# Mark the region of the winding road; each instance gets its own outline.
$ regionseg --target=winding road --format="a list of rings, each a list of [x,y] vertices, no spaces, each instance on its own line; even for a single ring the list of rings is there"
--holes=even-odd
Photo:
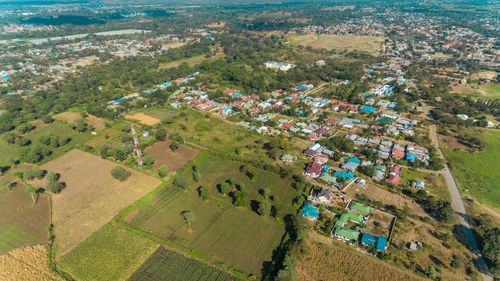
[[[458,223],[462,225],[462,227],[468,247],[474,255],[476,259],[476,264],[484,281],[493,281],[493,278],[489,275],[489,271],[486,263],[480,252],[478,244],[471,229],[469,219],[466,212],[464,204],[457,185],[453,177],[447,164],[445,162],[444,166],[443,173],[451,195],[452,201],[452,207],[459,217]],[[445,159],[443,154],[439,146],[439,141],[435,124],[429,125],[430,131],[430,137],[432,142],[441,158]],[[428,116],[429,108],[424,104],[424,112],[427,118]]]

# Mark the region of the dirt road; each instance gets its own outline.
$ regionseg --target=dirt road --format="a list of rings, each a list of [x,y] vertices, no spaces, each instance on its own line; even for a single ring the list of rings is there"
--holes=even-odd
[[[476,257],[476,263],[484,281],[491,281],[494,279],[489,275],[489,271],[485,261],[479,250],[478,244],[472,232],[467,214],[457,185],[447,165],[445,163],[443,171],[450,193],[452,200],[452,207],[459,217],[458,223],[462,225],[462,229],[464,233],[469,248]],[[441,158],[445,159],[443,154],[440,149],[439,142],[435,123],[429,126],[430,130],[430,136],[432,143],[435,147]],[[427,116],[428,114],[428,109],[426,105],[424,105],[424,110]]]

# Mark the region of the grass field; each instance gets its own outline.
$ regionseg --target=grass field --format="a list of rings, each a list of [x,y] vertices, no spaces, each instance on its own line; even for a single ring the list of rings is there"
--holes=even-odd
[[[184,63],[186,63],[191,66],[194,66],[201,63],[206,60],[209,61],[216,60],[224,57],[224,53],[222,52],[218,52],[217,54],[208,58],[204,57],[207,56],[204,54],[196,56],[191,57],[186,59],[178,60],[166,63],[161,64],[158,69],[165,69],[175,67],[177,67]]]
[[[248,207],[237,208],[233,206],[229,196],[221,197],[216,189],[216,184],[220,183],[227,179],[237,183],[244,183],[247,188],[248,197],[247,204],[252,200],[263,200],[257,191],[261,188],[273,186],[271,195],[279,197],[281,202],[290,203],[294,194],[289,182],[276,175],[257,170],[255,179],[251,182],[239,169],[241,164],[215,158],[205,153],[201,153],[195,160],[199,169],[200,183],[194,184],[190,177],[192,169],[185,169],[181,176],[189,179],[190,187],[184,191],[171,185],[161,190],[153,196],[143,199],[130,209],[125,220],[135,227],[188,248],[194,249],[206,256],[212,256],[242,271],[259,275],[264,261],[270,261],[272,252],[279,244],[284,231],[284,225],[271,218],[259,216]],[[197,218],[192,224],[192,233],[188,230],[181,214],[185,210],[191,210]],[[196,189],[201,183],[210,189],[210,196],[208,201],[201,200]],[[283,203],[270,202],[282,209],[281,213],[287,212],[286,206],[282,207]]]
[[[83,118],[81,114],[77,112],[68,111],[53,116],[54,119],[69,123],[73,123],[74,122],[78,119],[84,119],[87,124],[92,127],[99,131],[105,128],[105,120],[101,118],[97,117],[93,115],[87,115],[87,117]]]
[[[500,84],[492,84],[490,85],[484,85],[480,86],[481,90],[484,92],[487,97],[496,98],[500,98]]]
[[[406,168],[402,169],[400,185],[398,186],[405,187],[410,187],[412,183],[417,180],[424,181],[425,183],[425,190],[431,192],[429,193],[439,198],[441,198],[446,200],[451,201],[451,197],[446,183],[443,175],[438,174],[434,173],[430,173],[422,172]]]
[[[49,200],[47,196],[41,195],[35,205],[30,195],[25,193],[26,186],[20,182],[10,192],[3,184],[5,176],[0,178],[0,254],[5,253],[12,249],[23,245],[40,243],[47,241],[47,233],[46,228],[50,223],[50,213]]]
[[[171,143],[170,141],[166,141],[162,142],[158,142],[151,146],[146,149],[146,152],[153,157],[155,161],[153,165],[156,170],[162,165],[167,165],[169,172],[175,172],[186,164],[190,160],[196,157],[199,152],[199,150],[183,145],[179,145],[179,147],[174,153],[169,147]]]
[[[397,281],[420,280],[426,280],[408,272],[404,271],[389,265],[373,257],[352,251],[333,245],[328,246],[316,243],[308,242],[304,253],[300,258],[297,267],[298,280],[358,280],[371,281],[388,280]]]
[[[64,280],[55,274],[48,268],[47,261],[47,248],[41,245],[37,245],[33,246],[28,246],[13,250],[4,255],[0,255],[0,280],[7,281],[35,280],[40,281],[60,281]]]
[[[1,154],[0,161],[0,166],[3,166],[12,165],[10,159],[17,159],[19,147],[15,145],[10,145],[2,139],[4,135],[3,135],[1,136],[0,137],[0,156]]]
[[[92,137],[91,133],[89,132],[80,133],[72,129],[69,125],[64,123],[60,121],[57,121],[49,125],[39,128],[39,129],[29,133],[26,137],[34,143],[39,143],[38,138],[42,135],[46,134],[51,135],[62,137],[70,137],[71,141],[65,145],[57,148],[49,148],[53,153],[49,156],[43,159],[41,163],[47,162],[58,157],[72,149],[74,145],[83,143]]]
[[[288,40],[288,44],[294,47],[299,45],[305,47],[309,46],[316,49],[322,49],[340,51],[352,51],[356,50],[362,52],[366,52],[375,55],[379,55],[382,50],[382,44],[386,37],[372,36],[344,35],[327,35],[305,34],[290,33],[286,35]]]
[[[125,133],[114,129],[108,128],[101,132],[99,132],[97,136],[95,136],[91,139],[84,143],[84,145],[87,145],[94,148],[97,148],[102,145],[106,144],[113,147],[117,147],[121,145],[122,143],[121,137],[126,134],[128,135],[128,133]]]
[[[80,281],[90,281],[94,280],[107,281],[105,280],[113,281],[126,280],[148,257],[157,248],[157,244],[150,240],[126,230],[115,227],[107,223],[101,228],[86,239],[75,248],[60,258],[58,265],[58,269],[68,273],[74,278]]]
[[[156,280],[154,281],[168,281],[172,280],[183,281],[201,280],[212,281],[226,281],[239,280],[223,271],[219,270],[201,262],[191,259],[162,247],[159,247],[128,280],[129,281]]]
[[[489,135],[483,139],[488,142],[488,146],[483,151],[477,152],[471,152],[457,151],[446,149],[442,149],[445,155],[454,176],[461,190],[476,198],[481,202],[496,208],[500,208],[500,188],[498,184],[500,181],[500,165],[497,163],[500,158],[500,131],[488,130]]]
[[[132,174],[126,181],[121,182],[111,176],[110,172],[117,164],[78,150],[74,150],[57,159],[41,166],[41,168],[61,174],[61,181],[65,182],[67,186],[60,194],[53,195],[53,222],[55,226],[56,246],[56,254],[58,258],[70,250],[114,217],[121,210],[154,189],[162,181],[127,168]]]

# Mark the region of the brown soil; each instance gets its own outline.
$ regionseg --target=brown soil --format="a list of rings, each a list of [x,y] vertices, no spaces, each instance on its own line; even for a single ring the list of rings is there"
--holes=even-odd
[[[160,122],[160,120],[156,118],[150,116],[143,113],[136,113],[133,115],[126,115],[125,118],[133,120],[138,120],[141,124],[152,126]]]
[[[159,142],[150,147],[148,147],[145,151],[155,159],[154,168],[157,169],[162,165],[167,165],[169,172],[175,172],[186,164],[190,160],[196,157],[199,152],[199,150],[183,145],[179,145],[179,147],[174,153],[169,147],[171,143],[169,140],[163,142]]]

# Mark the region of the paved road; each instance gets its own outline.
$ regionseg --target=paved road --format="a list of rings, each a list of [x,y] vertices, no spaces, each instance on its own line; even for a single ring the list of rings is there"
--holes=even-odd
[[[491,281],[494,279],[489,275],[489,271],[485,261],[481,254],[476,240],[472,232],[469,221],[459,190],[453,177],[448,167],[445,163],[445,167],[443,171],[452,199],[452,206],[455,212],[458,214],[459,220],[458,222],[463,226],[462,229],[465,235],[466,240],[470,250],[472,251],[476,258],[476,263],[484,281]],[[439,142],[436,129],[436,125],[432,124],[430,127],[430,134],[431,140],[441,158],[445,159],[441,151],[439,146]]]

